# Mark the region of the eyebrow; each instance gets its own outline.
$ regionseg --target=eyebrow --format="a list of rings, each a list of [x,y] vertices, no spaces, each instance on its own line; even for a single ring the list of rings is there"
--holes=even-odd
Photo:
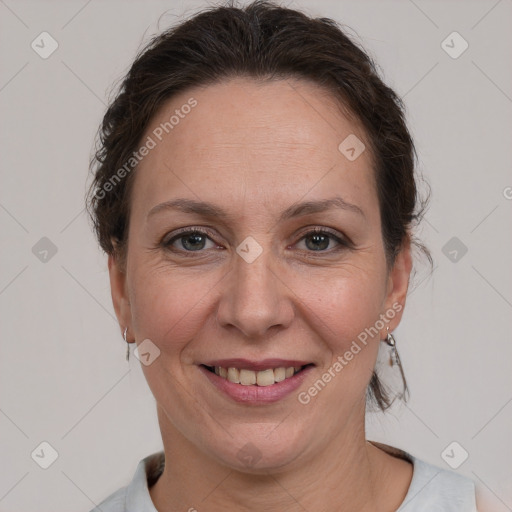
[[[215,204],[207,202],[184,198],[178,198],[157,205],[150,210],[147,216],[147,219],[158,213],[169,209],[194,214],[205,217],[216,218],[227,220],[234,217]],[[279,221],[284,221],[295,217],[322,212],[333,208],[351,211],[365,218],[364,212],[356,205],[348,202],[339,196],[323,200],[309,201],[293,204],[281,213]]]

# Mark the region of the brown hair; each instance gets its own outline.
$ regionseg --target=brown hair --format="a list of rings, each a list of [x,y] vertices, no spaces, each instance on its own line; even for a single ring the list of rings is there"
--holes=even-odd
[[[165,102],[178,93],[194,86],[203,86],[236,77],[248,77],[256,79],[277,79],[296,78],[310,81],[328,90],[346,112],[361,123],[366,133],[373,161],[382,223],[382,232],[388,266],[392,265],[403,244],[409,239],[431,259],[427,249],[411,236],[412,223],[421,219],[427,201],[419,201],[414,170],[416,154],[413,142],[405,122],[403,101],[380,79],[373,60],[341,30],[334,20],[326,18],[312,18],[301,12],[259,0],[241,8],[230,2],[224,6],[208,8],[176,26],[154,37],[139,53],[105,114],[98,136],[97,150],[90,164],[95,173],[88,195],[88,207],[100,245],[108,253],[124,260],[130,209],[130,189],[134,174],[126,165],[132,158],[151,119]],[[368,389],[368,401],[385,411],[392,403],[388,393],[374,371]],[[400,397],[406,400],[407,384],[400,365],[404,389]]]

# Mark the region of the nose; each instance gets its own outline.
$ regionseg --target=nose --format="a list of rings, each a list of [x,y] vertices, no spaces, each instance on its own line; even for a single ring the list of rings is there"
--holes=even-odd
[[[268,248],[254,261],[249,263],[235,253],[232,271],[226,276],[217,313],[217,319],[222,328],[238,329],[249,340],[256,341],[268,337],[271,331],[288,328],[292,321],[294,310],[291,299],[292,293],[286,283],[286,277],[279,273],[278,266]]]

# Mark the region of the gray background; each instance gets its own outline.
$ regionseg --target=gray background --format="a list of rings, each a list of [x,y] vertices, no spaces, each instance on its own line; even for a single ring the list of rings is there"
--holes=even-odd
[[[0,215],[2,243],[0,274],[1,342],[0,375],[0,511],[86,511],[131,479],[138,460],[161,448],[154,401],[143,378],[138,359],[125,360],[125,348],[111,305],[106,260],[95,242],[83,209],[89,158],[96,129],[102,117],[112,84],[125,73],[143,39],[190,14],[206,2],[24,1],[0,0],[1,52],[0,105],[2,117]],[[450,469],[441,454],[455,440],[470,456],[456,471],[473,479],[495,512],[512,511],[512,443],[510,439],[512,412],[511,342],[512,276],[511,268],[512,148],[512,1],[419,1],[296,1],[286,4],[304,9],[311,14],[332,17],[352,28],[383,69],[385,80],[405,98],[410,125],[418,148],[421,170],[434,189],[430,210],[418,234],[434,254],[435,269],[431,277],[420,260],[402,324],[395,333],[411,391],[411,401],[387,413],[368,416],[368,438],[398,446],[434,464]],[[30,46],[43,30],[49,32],[60,46],[48,59],[42,59]],[[45,440],[59,453],[50,468],[43,470],[30,455]],[[470,47],[455,60],[440,45],[455,30],[461,34]],[[459,246],[445,245],[455,236]],[[456,445],[455,460],[462,453]],[[468,248],[463,256],[460,243]]]

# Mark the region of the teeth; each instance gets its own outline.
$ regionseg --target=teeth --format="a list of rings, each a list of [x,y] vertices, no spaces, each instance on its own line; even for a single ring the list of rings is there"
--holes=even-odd
[[[282,367],[281,367],[279,368],[274,369],[274,378],[275,382],[280,382],[286,379],[286,369]]]
[[[229,368],[218,367],[214,367],[214,372],[221,377],[226,379],[230,382],[247,386],[249,385],[268,386],[282,381],[291,377],[301,369],[301,367],[281,367],[273,369],[268,369],[260,371],[254,371],[245,369]]]
[[[258,371],[256,375],[256,381],[259,387],[260,386],[266,386],[271,385],[275,383],[274,376],[274,371],[271,369],[267,369],[269,370]]]
[[[241,368],[239,376],[240,380],[240,384],[245,385],[252,385],[256,384],[256,372],[250,370],[242,369]]]
[[[227,379],[229,381],[233,383],[240,383],[239,373],[240,373],[238,369],[234,368],[228,368]]]

